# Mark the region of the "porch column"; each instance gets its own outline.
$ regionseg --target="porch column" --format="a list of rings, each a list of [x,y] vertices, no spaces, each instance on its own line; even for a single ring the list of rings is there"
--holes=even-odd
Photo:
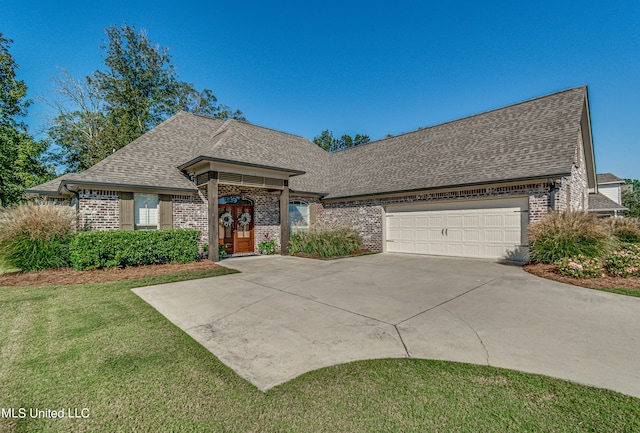
[[[288,210],[289,206],[289,193],[288,180],[284,180],[284,188],[280,196],[280,227],[281,255],[288,255],[289,251],[289,214]]]
[[[208,216],[208,239],[209,251],[208,256],[209,260],[215,262],[219,261],[218,238],[218,171],[210,171],[207,183]]]

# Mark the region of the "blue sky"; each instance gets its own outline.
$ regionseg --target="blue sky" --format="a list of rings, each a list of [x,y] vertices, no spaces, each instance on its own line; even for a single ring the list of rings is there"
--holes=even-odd
[[[220,102],[242,110],[252,123],[312,138],[324,129],[332,129],[335,135],[365,133],[376,139],[447,121],[576,86],[588,84],[598,172],[612,172],[622,177],[640,178],[640,1],[547,1],[527,2],[405,1],[306,2],[296,1],[244,2],[106,1],[57,1],[3,0],[0,10],[0,31],[14,42],[10,51],[20,65],[19,77],[27,82],[30,98],[53,98],[50,79],[64,67],[77,79],[102,67],[100,46],[105,40],[104,28],[125,22],[145,30],[155,43],[169,47],[181,80],[212,90]],[[43,129],[48,111],[46,104],[35,101],[28,120],[34,134]]]

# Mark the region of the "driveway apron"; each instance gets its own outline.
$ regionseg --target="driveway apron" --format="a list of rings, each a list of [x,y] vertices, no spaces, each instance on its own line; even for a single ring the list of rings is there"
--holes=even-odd
[[[205,347],[236,372],[264,391],[306,372],[336,364],[365,359],[410,357],[468,362],[495,366],[542,374],[609,389],[640,397],[640,348],[637,331],[640,327],[640,299],[580,288],[542,279],[525,273],[520,267],[481,260],[390,254],[379,254],[328,261],[276,256],[243,257],[224,260],[222,265],[240,270],[239,274],[139,288],[133,291]]]

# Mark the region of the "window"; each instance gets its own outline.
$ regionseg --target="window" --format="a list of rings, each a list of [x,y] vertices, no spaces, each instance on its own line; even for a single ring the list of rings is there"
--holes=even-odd
[[[304,232],[308,231],[309,227],[309,208],[307,203],[300,201],[291,201],[289,204],[289,221],[290,233]]]
[[[134,196],[134,206],[135,212],[134,221],[136,230],[147,230],[151,229],[153,230],[158,228],[158,210],[159,196],[156,194],[146,194],[136,193]]]

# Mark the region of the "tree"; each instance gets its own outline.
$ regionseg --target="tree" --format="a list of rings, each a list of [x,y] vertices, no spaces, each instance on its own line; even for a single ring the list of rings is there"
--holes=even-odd
[[[190,83],[179,81],[167,48],[155,45],[144,31],[138,33],[135,27],[124,24],[121,28],[113,26],[106,29],[107,41],[103,46],[105,69],[98,70],[83,80],[75,80],[66,73],[54,80],[54,85],[63,98],[53,103],[56,114],[50,124],[49,137],[57,145],[58,159],[69,171],[84,170],[137,138],[181,110],[223,119],[246,120],[239,110],[234,111],[218,102],[210,89],[199,91]]]
[[[353,137],[345,134],[339,139],[334,138],[332,130],[323,130],[321,134],[313,138],[313,142],[325,150],[331,152],[353,147],[370,142],[370,137],[367,135],[361,134],[357,134]]]
[[[632,190],[626,191],[622,194],[622,205],[630,209],[629,210],[626,215],[632,217],[640,218],[640,180],[634,179],[625,179],[626,184],[630,184],[633,185]]]
[[[54,87],[61,96],[63,100],[57,100],[50,104],[58,115],[50,123],[48,134],[49,138],[58,146],[51,156],[58,164],[64,166],[69,172],[80,171],[88,168],[113,152],[107,137],[108,124],[103,106],[104,104],[95,81],[88,77],[83,80],[76,80],[64,69],[61,74],[53,78]]]
[[[12,40],[4,38],[0,32],[0,179],[0,206],[4,207],[19,202],[25,189],[47,180],[51,177],[52,173],[40,159],[48,144],[35,140],[28,132],[27,125],[19,119],[25,116],[31,101],[26,99],[27,87],[23,80],[16,80],[16,71],[19,67],[9,51]]]

